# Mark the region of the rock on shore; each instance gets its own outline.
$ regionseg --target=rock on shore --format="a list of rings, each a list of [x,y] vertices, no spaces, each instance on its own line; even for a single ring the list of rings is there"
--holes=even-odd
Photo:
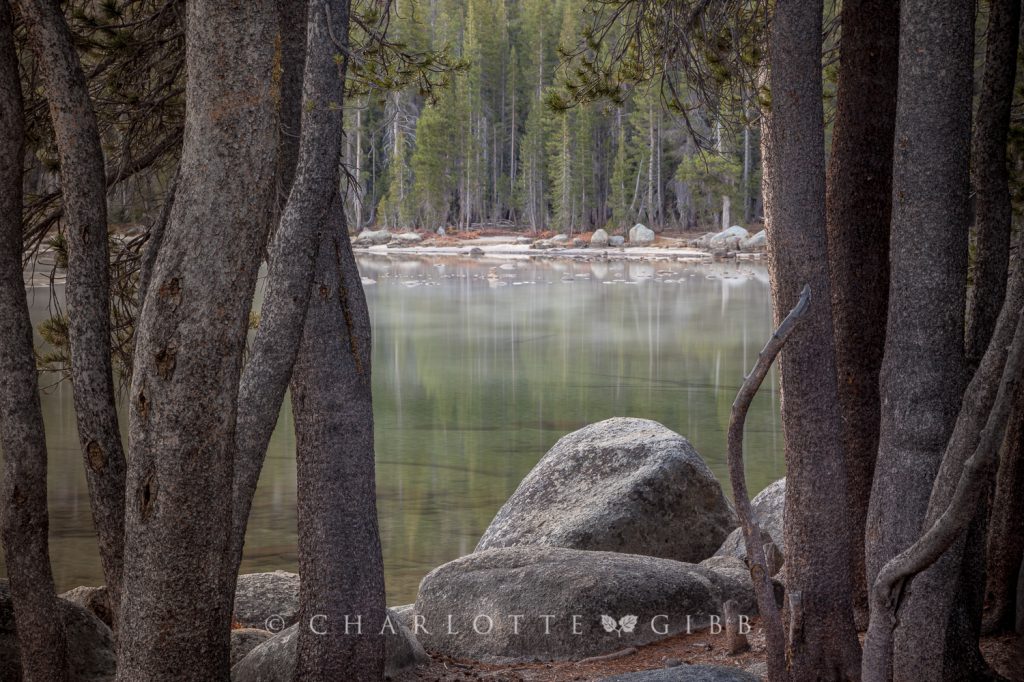
[[[694,562],[710,557],[738,522],[713,474],[686,439],[654,421],[630,418],[613,418],[585,427],[560,439],[524,479],[495,517],[477,545],[477,551],[501,547],[537,545],[638,554]]]
[[[754,514],[762,531],[768,535],[784,556],[785,552],[784,527],[785,493],[785,477],[769,485],[751,501]],[[741,529],[737,527],[728,536],[719,549],[715,552],[715,556],[731,556],[745,561],[746,551]]]

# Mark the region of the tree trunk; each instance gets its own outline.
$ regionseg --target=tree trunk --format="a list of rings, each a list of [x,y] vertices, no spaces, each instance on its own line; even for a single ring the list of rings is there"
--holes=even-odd
[[[61,189],[64,201],[64,232],[68,245],[68,267],[66,291],[73,392],[79,439],[84,459],[91,508],[115,631],[119,620],[119,598],[123,572],[125,486],[126,464],[115,405],[111,353],[109,293],[110,289],[106,201],[106,178],[98,128],[81,65],[57,0],[24,0],[19,4],[46,93],[60,162]]]
[[[988,534],[987,557],[987,584],[984,602],[989,607],[986,616],[986,630],[993,632],[1012,632],[1015,628],[1015,612],[1017,601],[1018,578],[1024,553],[1024,495],[1020,494],[1024,487],[1024,390],[1016,396],[1009,420],[1006,436],[1003,444],[993,500]]]
[[[277,121],[274,79],[276,17],[273,0],[257,0],[238,7],[208,0],[188,3],[186,42],[187,51],[186,128],[176,196],[136,327],[135,363],[130,395],[130,450],[127,494],[125,572],[117,679],[121,682],[152,682],[177,679],[226,680],[232,583],[223,580],[232,516],[232,480],[235,451],[235,424],[242,355],[265,232],[263,226],[273,201]]]
[[[307,22],[308,0],[276,0],[280,46],[280,131],[278,165],[278,198],[276,207],[279,212],[283,212],[291,190],[296,171],[299,155],[302,115],[303,76],[305,67],[307,42]]]
[[[370,318],[339,201],[328,229],[323,231],[301,349],[295,365],[292,386],[292,402],[296,435],[300,588],[300,622],[309,623],[316,617],[328,634],[318,634],[311,627],[299,629],[296,680],[382,680],[384,672],[384,638],[380,634],[385,612],[384,577],[376,508],[371,379],[371,341]],[[345,620],[361,617],[361,631],[345,633]]]
[[[859,649],[852,614],[849,540],[840,525],[846,514],[846,474],[841,444],[836,437],[840,427],[825,224],[825,172],[820,41],[807,39],[822,33],[822,0],[778,0],[772,21],[769,48],[771,93],[770,156],[765,158],[771,206],[767,227],[769,236],[769,267],[773,291],[773,309],[777,325],[796,301],[804,284],[811,289],[810,310],[781,353],[782,412],[787,461],[786,518],[786,586],[791,599],[789,657],[793,680],[855,679],[860,668]]]
[[[899,79],[894,150],[890,290],[885,350],[880,377],[881,415],[878,455],[866,528],[868,584],[873,584],[881,566],[911,544],[920,534],[936,473],[958,413],[965,383],[963,342],[968,216],[968,163],[971,115],[973,3],[968,0],[904,0],[901,6]],[[942,679],[916,673],[914,679]],[[943,614],[931,614],[937,622]]]
[[[302,132],[298,157],[298,167],[274,246],[259,326],[242,376],[236,434],[237,450],[234,476],[231,557],[227,567],[227,579],[234,582],[241,561],[247,523],[268,443],[275,428],[301,341],[315,263],[319,237],[327,221],[334,195],[338,192],[339,162],[343,137],[342,110],[345,64],[335,63],[334,56],[337,50],[331,38],[347,42],[349,0],[313,0],[309,6],[308,43],[310,52],[305,64]]]
[[[985,66],[981,86],[973,139],[972,160],[976,248],[971,270],[973,286],[968,293],[966,328],[966,353],[969,366],[976,367],[987,347],[1005,295],[1009,255],[1012,212],[1006,151],[1011,107],[1013,100],[1020,26],[1020,0],[993,0],[990,5]]]
[[[22,179],[25,140],[21,89],[13,32],[13,20],[7,0],[0,0],[0,125],[0,317],[4,322],[0,326],[0,449],[4,454],[3,481],[0,487],[0,529],[20,649],[21,677],[26,682],[61,682],[67,678],[65,633],[61,620],[55,617],[56,597],[48,549],[47,456],[44,427],[39,395],[31,326],[22,269]]]
[[[846,459],[850,540],[854,592],[853,601],[859,627],[867,627],[867,588],[865,576],[864,532],[878,442],[880,407],[878,381],[884,348],[889,286],[889,235],[891,211],[892,158],[898,67],[899,5],[898,0],[847,0],[842,6],[839,78],[831,158],[828,174],[826,204],[837,371],[841,412],[841,436]]]
[[[916,599],[917,580],[926,577],[922,572],[949,557],[956,542],[961,541],[976,517],[978,505],[983,505],[996,468],[999,443],[1003,440],[1008,417],[1014,398],[1019,392],[1024,363],[1024,278],[1017,276],[999,318],[993,339],[968,389],[952,436],[944,453],[940,478],[947,473],[954,478],[953,493],[941,500],[944,481],[938,480],[923,532],[913,543],[881,568],[871,591],[871,620],[866,638],[863,674],[864,682],[885,682],[890,677],[888,668],[891,661],[892,680],[984,680],[981,670],[964,677],[959,670],[944,665],[941,648],[946,638],[935,641],[937,660],[927,661],[920,658],[921,647],[902,651],[900,643],[893,641],[893,630],[905,628],[908,623],[906,609],[898,616],[903,601]],[[930,615],[944,626],[951,610],[939,603]],[[917,667],[912,672],[904,665],[910,656],[917,657]]]

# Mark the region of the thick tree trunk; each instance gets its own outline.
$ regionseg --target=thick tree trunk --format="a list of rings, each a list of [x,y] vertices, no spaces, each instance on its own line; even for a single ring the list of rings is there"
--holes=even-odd
[[[1021,493],[1024,488],[1024,390],[1017,394],[1010,416],[1001,454],[988,532],[987,555],[987,587],[984,601],[988,608],[985,625],[987,632],[1012,632],[1015,628],[1015,613],[1018,596],[1018,579],[1024,554],[1024,497]]]
[[[187,53],[186,128],[176,195],[137,325],[135,363],[130,395],[130,450],[127,493],[125,573],[117,680],[124,682],[152,682],[181,679],[226,680],[232,582],[223,580],[231,523],[235,425],[242,356],[266,223],[273,196],[277,123],[273,73],[276,20],[273,0],[257,0],[237,6],[206,0],[188,3],[186,42]]]
[[[305,69],[307,38],[307,22],[308,0],[276,0],[279,26],[281,71],[280,102],[280,131],[278,165],[277,210],[282,213],[291,190],[299,157],[302,115],[303,77]]]
[[[840,429],[825,221],[825,172],[820,41],[807,39],[821,34],[823,6],[821,0],[778,0],[769,38],[771,101],[770,143],[765,172],[770,189],[769,260],[775,319],[778,324],[798,298],[802,286],[810,285],[812,303],[806,317],[782,351],[781,368],[782,410],[787,462],[786,519],[786,581],[790,602],[789,667],[793,680],[856,679],[860,668],[859,649],[852,613],[849,537],[839,526],[846,517],[846,475],[841,443],[836,437]]]
[[[900,65],[894,157],[889,310],[880,385],[882,408],[879,449],[866,528],[868,582],[872,585],[882,565],[912,543],[920,535],[934,481],[960,407],[966,376],[963,343],[968,217],[968,163],[971,117],[973,3],[968,0],[904,0],[901,6]],[[912,679],[942,679],[917,673]],[[933,620],[942,620],[942,614],[932,613]]]
[[[297,172],[275,240],[260,324],[242,377],[236,435],[238,447],[234,476],[231,550],[227,578],[234,581],[240,564],[248,518],[268,444],[279,415],[301,341],[318,245],[338,186],[340,153],[343,136],[342,109],[345,64],[333,60],[337,50],[332,40],[347,41],[349,0],[313,0],[309,6],[309,57],[305,64],[303,121]]]
[[[111,355],[108,241],[106,207],[106,178],[98,128],[82,69],[58,0],[21,0],[20,7],[46,92],[60,163],[61,186],[64,203],[64,233],[68,241],[67,307],[74,404],[92,511],[115,631],[119,620],[119,598],[123,572],[125,485],[126,464],[115,405]]]
[[[384,638],[380,634],[385,611],[383,568],[376,507],[371,382],[371,343],[370,320],[359,274],[350,244],[339,199],[332,213],[334,219],[322,236],[302,344],[293,374],[292,401],[296,432],[300,587],[300,621],[306,623],[321,616],[322,635],[309,628],[300,629],[295,680],[319,681],[384,679]],[[361,616],[361,631],[345,632],[345,619],[352,621]]]
[[[961,541],[976,517],[978,507],[982,506],[996,468],[999,443],[1003,440],[1009,412],[1020,387],[1024,363],[1024,279],[1017,276],[998,320],[993,339],[968,390],[953,434],[943,455],[942,473],[950,473],[955,479],[952,494],[940,501],[934,495],[922,535],[882,567],[871,591],[871,620],[866,638],[863,674],[864,682],[887,682],[892,665],[892,678],[898,680],[983,680],[982,670],[965,677],[960,670],[944,665],[941,648],[946,638],[936,641],[939,650],[934,661],[921,660],[919,648],[901,651],[900,642],[894,642],[894,632],[907,626],[906,608],[897,616],[905,599],[914,600],[918,580],[926,576],[921,572],[946,558],[957,541]],[[940,603],[931,616],[944,625],[951,610]],[[911,671],[905,662],[911,656],[917,656],[916,667]],[[936,494],[943,489],[937,484]]]
[[[0,442],[4,462],[0,501],[0,529],[20,648],[22,678],[26,682],[60,682],[67,679],[65,635],[61,619],[54,617],[56,598],[48,550],[47,482],[47,454],[32,340],[32,332],[22,272],[22,176],[24,157],[24,127],[19,73],[14,44],[12,15],[7,0],[0,0],[0,320]]]
[[[966,340],[967,361],[971,367],[977,366],[988,345],[1005,295],[1009,255],[1012,212],[1006,150],[1011,108],[1013,100],[1020,26],[1020,0],[993,0],[990,5],[985,66],[981,86],[973,139],[972,160],[976,248],[971,270],[973,286],[968,293]]]
[[[846,459],[850,540],[854,592],[853,599],[859,627],[867,626],[867,588],[865,574],[864,532],[878,443],[880,407],[878,381],[884,348],[889,288],[889,234],[891,213],[892,143],[894,134],[898,67],[899,9],[898,0],[849,0],[842,5],[839,80],[826,201],[838,385],[842,419],[841,434]]]

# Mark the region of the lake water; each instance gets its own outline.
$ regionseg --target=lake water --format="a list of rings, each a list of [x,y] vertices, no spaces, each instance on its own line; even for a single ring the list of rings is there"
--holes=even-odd
[[[378,500],[389,604],[413,602],[420,579],[434,567],[472,551],[483,530],[526,473],[558,438],[587,424],[615,415],[651,418],[688,437],[719,479],[726,482],[725,435],[734,394],[771,330],[767,271],[757,263],[695,264],[666,259],[640,262],[476,259],[360,256],[374,331],[374,375]],[[59,590],[102,582],[75,425],[70,384],[50,388],[42,398],[50,454],[49,491],[52,563]],[[243,572],[296,568],[295,469],[290,407],[286,403],[269,451],[249,526]],[[754,403],[748,418],[746,445],[748,481],[753,494],[785,472],[774,371]],[[46,316],[48,291],[29,290],[36,321]]]

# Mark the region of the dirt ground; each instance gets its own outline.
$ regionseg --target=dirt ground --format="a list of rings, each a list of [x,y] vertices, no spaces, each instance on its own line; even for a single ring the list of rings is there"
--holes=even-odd
[[[429,682],[479,680],[498,682],[589,682],[624,673],[668,667],[704,664],[735,667],[753,672],[764,679],[765,643],[756,622],[750,637],[751,651],[732,657],[725,652],[725,635],[710,635],[706,632],[677,636],[635,649],[626,649],[617,658],[590,661],[507,665],[489,665],[436,657],[430,665],[419,668],[413,677],[403,678],[404,682],[417,680]],[[1015,682],[1024,682],[1024,639],[1011,635],[983,638],[982,651],[992,667],[1006,678]]]

